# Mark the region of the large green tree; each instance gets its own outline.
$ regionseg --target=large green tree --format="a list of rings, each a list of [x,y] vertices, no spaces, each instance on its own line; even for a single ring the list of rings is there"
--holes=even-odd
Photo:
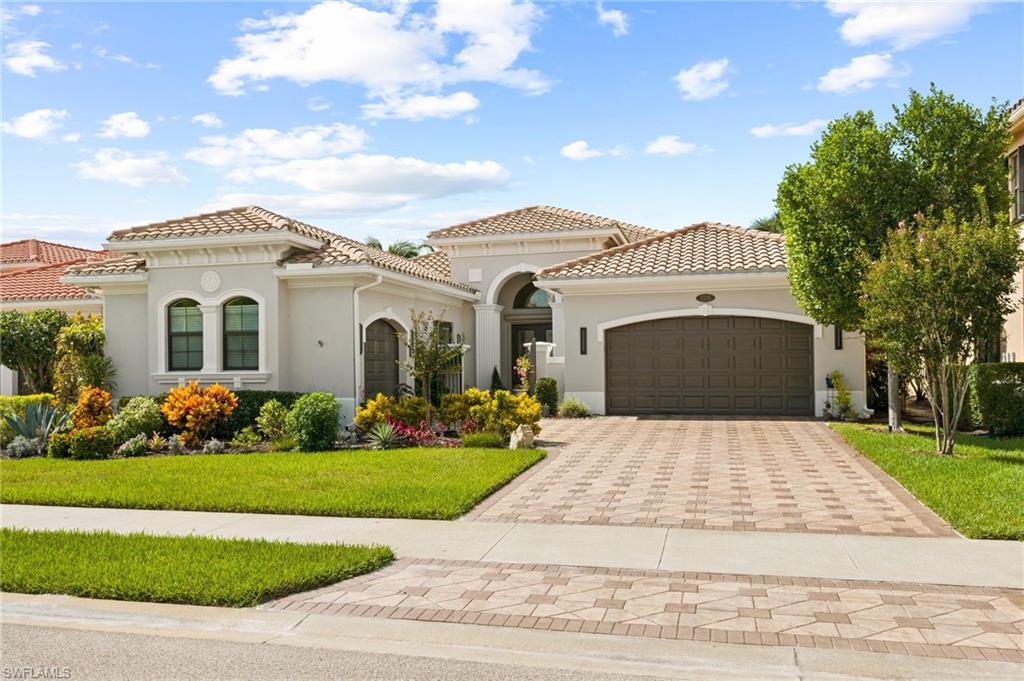
[[[798,302],[814,320],[848,329],[863,329],[864,309],[860,293],[867,271],[879,257],[891,231],[920,213],[944,214],[947,210],[967,220],[978,214],[978,193],[993,212],[1005,210],[1008,200],[1002,155],[1008,141],[1006,104],[993,104],[985,112],[932,86],[927,96],[911,90],[908,103],[894,109],[894,121],[880,126],[870,112],[859,111],[831,122],[813,147],[809,161],[787,167],[775,200],[787,239],[791,283]],[[895,407],[895,373],[890,373],[890,424],[899,427],[898,411]]]
[[[67,314],[57,309],[42,309],[25,313],[13,310],[0,311],[0,363],[19,372],[20,379],[31,393],[51,392],[53,384],[53,377],[56,358],[56,346],[59,333],[69,322]]]
[[[864,330],[897,370],[911,375],[923,371],[924,385],[936,425],[936,453],[950,455],[968,387],[968,364],[980,353],[985,342],[1001,329],[1003,317],[1013,309],[1014,277],[1024,261],[1016,228],[1010,225],[1005,210],[990,218],[982,200],[976,216],[969,219],[958,218],[951,208],[940,217],[919,215],[911,225],[893,230],[878,259],[868,268],[863,286]]]

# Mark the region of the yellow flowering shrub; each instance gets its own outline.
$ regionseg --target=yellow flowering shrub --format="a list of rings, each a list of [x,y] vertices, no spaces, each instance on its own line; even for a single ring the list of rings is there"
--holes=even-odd
[[[357,427],[360,431],[365,432],[378,423],[384,423],[389,419],[402,421],[405,425],[418,426],[426,417],[426,402],[422,397],[408,395],[397,398],[379,392],[374,398],[367,400],[365,405],[356,409],[355,422]]]
[[[76,404],[72,409],[71,416],[76,429],[85,429],[104,425],[112,418],[111,401],[110,393],[98,387],[89,387],[80,391]]]
[[[470,409],[489,402],[492,400],[490,392],[476,388],[470,388],[462,393],[452,393],[442,396],[441,401],[439,417],[443,423],[460,426],[471,419]]]
[[[475,422],[480,431],[495,432],[507,436],[520,425],[529,425],[535,435],[540,433],[541,403],[525,392],[516,394],[506,390],[498,390],[489,393],[490,399],[469,408],[470,419]]]
[[[191,445],[197,444],[217,422],[226,419],[238,405],[237,397],[229,390],[218,384],[214,384],[204,388],[194,381],[185,386],[172,389],[161,407],[161,411],[169,424],[179,428],[183,431],[179,437],[182,444]]]

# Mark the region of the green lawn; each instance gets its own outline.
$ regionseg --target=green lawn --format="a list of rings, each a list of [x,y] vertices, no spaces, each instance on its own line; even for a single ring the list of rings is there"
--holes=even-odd
[[[833,428],[852,445],[875,463],[965,536],[975,538],[1024,540],[1024,437],[998,438],[959,434],[953,457],[934,456],[934,432],[931,427],[907,425],[908,434],[889,434],[882,425],[832,424]]]
[[[378,569],[393,561],[390,548],[328,544],[297,544],[256,540],[236,540],[195,537],[161,537],[141,534],[119,535],[104,532],[28,531],[0,529],[0,551],[3,557],[0,589],[7,592],[68,594],[83,597],[218,606],[247,607],[292,593],[313,589]]]
[[[150,457],[89,461],[44,459],[0,460],[0,501],[8,503],[129,508],[194,510],[340,516],[454,519],[545,456],[542,450],[410,448],[382,451],[365,450],[319,453],[228,454]]]

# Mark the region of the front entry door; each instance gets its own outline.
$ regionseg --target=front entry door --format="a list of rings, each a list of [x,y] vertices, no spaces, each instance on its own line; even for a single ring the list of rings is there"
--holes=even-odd
[[[396,331],[389,322],[381,319],[373,322],[367,327],[364,348],[364,375],[366,399],[372,399],[378,393],[393,395],[397,393],[399,374],[399,345]]]
[[[525,345],[534,341],[543,342],[552,342],[552,325],[550,322],[534,323],[513,324],[511,328],[512,339],[510,376],[509,387],[516,387],[518,379],[515,369],[515,363],[518,358],[527,352]]]

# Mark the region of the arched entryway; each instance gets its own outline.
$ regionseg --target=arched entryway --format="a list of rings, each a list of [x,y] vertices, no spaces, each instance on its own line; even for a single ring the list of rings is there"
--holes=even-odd
[[[384,319],[378,319],[366,327],[364,347],[364,389],[366,398],[370,399],[380,392],[392,396],[397,393],[399,382],[399,343],[398,332],[390,322]]]

